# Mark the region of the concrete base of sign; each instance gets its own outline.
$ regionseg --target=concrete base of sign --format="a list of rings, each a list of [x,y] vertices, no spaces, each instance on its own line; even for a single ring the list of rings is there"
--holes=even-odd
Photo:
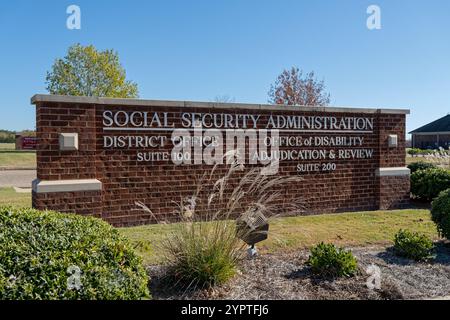
[[[38,193],[44,193],[67,192],[90,191],[102,191],[102,183],[98,180],[94,179],[72,180],[43,181],[37,179],[32,182],[32,188],[33,192]]]
[[[410,169],[409,169],[405,167],[396,167],[392,168],[381,168],[377,169],[376,174],[376,175],[380,177],[389,176],[409,176],[410,174]]]

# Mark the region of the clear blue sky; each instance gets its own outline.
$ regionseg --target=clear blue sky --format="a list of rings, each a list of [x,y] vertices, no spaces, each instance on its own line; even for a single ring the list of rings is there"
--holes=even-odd
[[[224,0],[118,1],[82,0],[22,1],[0,2],[0,111],[0,129],[18,130],[35,127],[34,110],[29,101],[34,93],[45,93],[45,75],[55,58],[64,56],[68,47],[75,43],[92,44],[101,49],[113,48],[118,51],[129,78],[139,84],[141,98],[179,100],[212,100],[219,95],[228,95],[238,102],[265,103],[270,85],[282,69],[295,65],[307,71],[314,70],[320,78],[324,79],[332,97],[332,105],[341,106],[411,108],[407,129],[411,130],[450,112],[450,0],[417,1],[405,0],[291,0]],[[82,13],[82,30],[68,30],[66,26],[66,7],[71,4],[80,5]],[[366,9],[371,3],[381,6],[382,30],[369,31],[366,26]]]

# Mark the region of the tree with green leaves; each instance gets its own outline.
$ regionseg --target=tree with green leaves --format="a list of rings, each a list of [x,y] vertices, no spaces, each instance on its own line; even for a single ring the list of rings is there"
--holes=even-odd
[[[110,97],[117,98],[138,98],[138,88],[137,84],[126,79],[126,74],[125,70],[120,63],[118,53],[113,50],[98,51],[94,46],[83,46],[79,44],[75,44],[68,49],[68,53],[64,58],[56,60],[52,67],[51,71],[47,73],[46,79],[47,89],[51,94],[63,95],[80,96]]]

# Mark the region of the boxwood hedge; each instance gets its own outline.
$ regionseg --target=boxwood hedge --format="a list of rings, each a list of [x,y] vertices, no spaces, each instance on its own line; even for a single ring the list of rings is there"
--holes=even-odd
[[[439,193],[449,188],[450,188],[450,170],[447,170],[439,168],[433,169],[419,170],[411,174],[411,192],[415,198],[431,201],[440,194]]]
[[[436,225],[440,235],[450,240],[450,189],[441,192],[437,198],[432,202],[431,216],[433,221]]]
[[[410,169],[412,175],[414,172],[421,170],[434,169],[438,167],[432,163],[431,163],[420,161],[416,162],[414,162],[409,164],[407,167]]]
[[[19,209],[8,207],[0,207],[0,299],[135,299],[148,298],[148,278],[139,258],[125,239],[115,229],[105,222],[95,218],[52,212],[43,212],[31,209]]]

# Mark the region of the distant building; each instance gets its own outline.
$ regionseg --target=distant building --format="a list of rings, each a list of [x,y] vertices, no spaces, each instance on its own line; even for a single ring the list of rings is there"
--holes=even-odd
[[[15,134],[15,149],[18,150],[36,150],[37,144],[37,138],[33,136],[32,135],[31,137],[29,132],[20,132]]]
[[[421,127],[409,133],[412,135],[412,148],[429,149],[436,149],[440,147],[447,149],[450,147],[450,114],[435,121]]]
[[[412,143],[411,139],[407,139],[405,142],[405,147],[407,148],[411,148],[412,147]]]

